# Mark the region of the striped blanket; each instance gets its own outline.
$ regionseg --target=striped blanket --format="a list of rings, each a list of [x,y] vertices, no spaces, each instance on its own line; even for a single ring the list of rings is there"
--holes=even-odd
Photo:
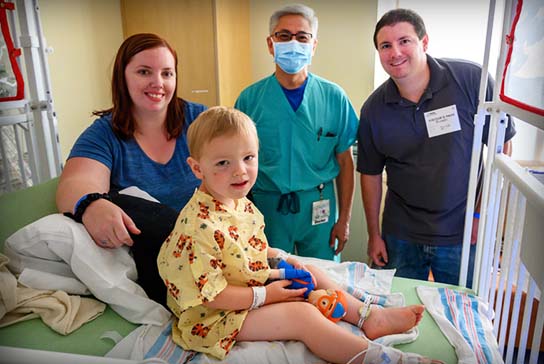
[[[486,304],[476,296],[465,292],[458,291],[448,288],[441,288],[420,286],[416,288],[419,297],[450,343],[454,346],[458,359],[458,364],[496,364],[503,363],[493,331],[492,322],[487,318],[492,317],[492,312]]]

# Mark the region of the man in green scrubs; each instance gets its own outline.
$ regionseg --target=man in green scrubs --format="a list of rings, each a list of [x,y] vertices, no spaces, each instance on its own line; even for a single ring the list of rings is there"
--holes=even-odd
[[[270,19],[270,34],[267,38],[268,49],[276,64],[275,73],[246,88],[238,98],[235,107],[249,115],[255,122],[260,139],[259,174],[253,192],[254,202],[264,215],[266,226],[265,231],[270,245],[298,255],[332,259],[342,251],[349,236],[349,228],[354,190],[354,165],[351,147],[356,138],[358,119],[346,94],[338,85],[310,73],[308,68],[317,45],[317,32],[318,22],[313,10],[303,5],[289,5],[275,12]]]

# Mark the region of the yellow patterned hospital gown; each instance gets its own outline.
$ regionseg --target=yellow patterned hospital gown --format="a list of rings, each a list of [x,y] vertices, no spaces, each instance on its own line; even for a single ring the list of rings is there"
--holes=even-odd
[[[197,190],[180,214],[174,229],[161,248],[158,258],[158,270],[168,289],[167,304],[177,318],[172,326],[173,341],[185,349],[208,353],[220,359],[224,358],[231,349],[249,310],[224,310],[208,308],[202,304],[213,300],[227,285],[246,286],[262,286],[269,276],[270,271],[267,261],[268,246],[264,232],[264,220],[262,215],[248,198],[238,199],[236,208],[232,209],[215,200],[210,195]]]

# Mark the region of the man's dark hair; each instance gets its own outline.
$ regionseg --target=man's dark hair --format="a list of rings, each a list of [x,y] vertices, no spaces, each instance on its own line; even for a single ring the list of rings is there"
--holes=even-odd
[[[424,22],[422,18],[418,14],[412,10],[408,9],[393,9],[384,14],[381,18],[376,25],[373,38],[376,49],[378,49],[377,40],[377,35],[380,29],[386,26],[391,26],[401,22],[406,22],[411,24],[414,28],[417,35],[420,40],[427,34]]]

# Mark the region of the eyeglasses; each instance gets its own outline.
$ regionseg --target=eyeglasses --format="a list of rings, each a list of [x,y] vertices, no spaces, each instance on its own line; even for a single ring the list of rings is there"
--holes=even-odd
[[[291,33],[292,32],[285,30],[284,30],[273,33],[274,37],[280,42],[288,42],[294,37],[299,42],[304,43],[308,43],[312,40],[312,35],[313,34],[302,31],[300,31],[295,34]]]

